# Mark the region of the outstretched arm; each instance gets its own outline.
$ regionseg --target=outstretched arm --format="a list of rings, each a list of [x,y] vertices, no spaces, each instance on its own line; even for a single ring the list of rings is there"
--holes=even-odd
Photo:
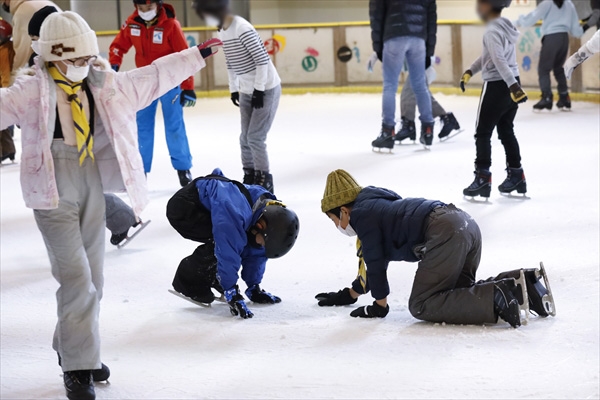
[[[537,8],[528,14],[522,15],[517,19],[516,23],[517,27],[530,27],[534,25],[539,21],[544,19],[548,13],[552,6],[552,0],[545,0],[539,4]]]

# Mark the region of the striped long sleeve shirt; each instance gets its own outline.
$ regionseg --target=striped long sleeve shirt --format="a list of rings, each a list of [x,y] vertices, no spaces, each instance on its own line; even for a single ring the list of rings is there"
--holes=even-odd
[[[230,92],[240,92],[246,94],[251,94],[256,90],[263,91],[272,89],[281,84],[280,78],[268,54],[260,37],[252,25],[247,21],[239,16],[235,16],[230,26],[225,30],[219,31],[219,36],[224,44],[224,50],[229,77],[229,84]]]

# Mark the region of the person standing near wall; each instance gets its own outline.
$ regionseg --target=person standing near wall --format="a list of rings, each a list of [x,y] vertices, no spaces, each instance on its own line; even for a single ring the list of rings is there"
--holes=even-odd
[[[395,126],[396,98],[399,82],[399,77],[406,61],[408,66],[410,82],[416,96],[422,124],[420,142],[427,146],[432,145],[434,121],[432,114],[431,96],[427,85],[425,73],[426,68],[425,61],[427,53],[432,54],[436,44],[437,14],[435,0],[370,0],[369,7],[371,32],[373,48],[383,65],[383,115],[381,131],[379,137],[371,143],[374,148],[386,148],[390,149],[394,148]]]
[[[180,24],[175,15],[174,8],[168,4],[164,4],[162,0],[132,0],[137,9],[131,14],[110,46],[109,59],[111,66],[118,72],[122,63],[124,55],[134,46],[136,52],[135,63],[138,68],[149,65],[154,61],[166,55],[178,52],[188,48],[188,44]],[[185,186],[192,181],[191,169],[192,161],[183,114],[183,107],[193,107],[196,103],[196,95],[194,89],[194,78],[190,77],[160,98],[165,126],[166,139],[172,165],[178,174],[180,185]],[[137,118],[139,147],[144,163],[145,172],[150,173],[153,156],[155,123],[158,100],[156,100],[145,109],[138,112]]]
[[[538,67],[539,83],[542,94],[541,100],[532,107],[536,110],[551,110],[553,106],[553,96],[550,75],[552,70],[558,84],[559,99],[556,105],[559,109],[571,110],[571,101],[568,91],[568,86],[563,67],[569,51],[569,33],[576,37],[581,37],[583,33],[576,10],[571,0],[544,0],[529,14],[520,16],[515,23],[517,27],[531,27],[540,20],[544,21],[541,28],[542,38],[542,47]]]

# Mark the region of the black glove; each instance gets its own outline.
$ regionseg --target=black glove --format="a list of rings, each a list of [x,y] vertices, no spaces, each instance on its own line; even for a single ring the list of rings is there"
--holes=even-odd
[[[383,53],[384,52],[380,51],[375,52],[377,53],[377,56],[380,62],[383,62]]]
[[[426,56],[425,63],[425,69],[428,69],[431,65],[431,58],[430,56]]]
[[[239,99],[240,97],[239,92],[235,92],[231,93],[231,100],[235,106],[239,107]]]
[[[230,307],[230,311],[233,316],[239,316],[244,319],[252,318],[254,315],[247,307],[243,297],[239,292],[238,285],[224,292],[224,295]]]
[[[118,72],[120,68],[120,65],[116,64],[112,64],[114,65],[111,65],[111,68],[116,72]]]
[[[358,308],[351,312],[350,316],[355,317],[366,318],[382,318],[386,317],[389,312],[389,307],[387,304],[385,308],[381,306],[374,301],[372,306],[366,306]]]
[[[340,306],[353,304],[357,302],[357,299],[352,298],[349,287],[337,292],[320,293],[314,297],[319,300],[318,305],[322,307],[325,306]]]
[[[248,288],[245,292],[246,295],[252,302],[260,304],[275,304],[281,302],[281,298],[263,290],[258,284],[257,284]]]
[[[183,107],[194,107],[196,103],[196,94],[194,90],[182,90],[180,98],[180,102]]]
[[[514,84],[510,86],[509,90],[510,90],[512,100],[516,103],[519,104],[526,102],[528,100],[528,96],[527,95],[522,88],[518,83],[514,83]]]
[[[264,106],[264,91],[260,91],[255,89],[252,96],[251,104],[254,109],[262,109]]]

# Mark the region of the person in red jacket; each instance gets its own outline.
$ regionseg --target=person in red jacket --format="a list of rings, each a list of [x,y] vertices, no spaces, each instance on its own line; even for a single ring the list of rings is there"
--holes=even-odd
[[[137,68],[143,67],[162,57],[189,48],[188,44],[179,22],[175,16],[174,8],[168,4],[163,4],[163,0],[133,0],[136,10],[130,15],[111,45],[109,60],[112,67],[118,72],[124,56],[132,46],[136,50],[135,60]],[[193,180],[190,172],[192,162],[183,115],[183,107],[193,107],[196,102],[196,95],[194,89],[194,78],[190,77],[181,84],[160,98],[164,120],[167,144],[173,167],[177,170],[181,186],[185,186]],[[153,155],[155,122],[158,99],[149,106],[138,112],[137,117],[139,148],[143,159],[145,172],[150,173]]]

